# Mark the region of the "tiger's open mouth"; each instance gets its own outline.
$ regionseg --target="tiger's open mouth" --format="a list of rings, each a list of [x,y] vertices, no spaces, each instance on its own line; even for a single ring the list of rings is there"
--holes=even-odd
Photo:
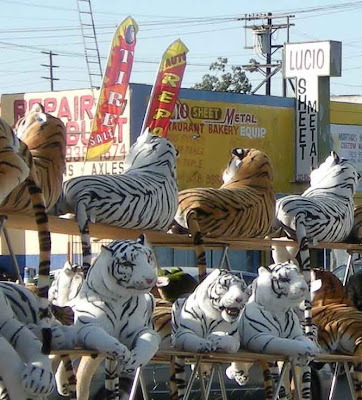
[[[225,310],[228,315],[234,318],[238,317],[239,313],[240,313],[240,309],[235,307],[226,307]]]

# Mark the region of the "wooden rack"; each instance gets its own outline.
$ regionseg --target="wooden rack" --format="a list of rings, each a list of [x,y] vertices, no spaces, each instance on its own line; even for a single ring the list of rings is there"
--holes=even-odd
[[[245,352],[240,352],[233,354],[212,353],[206,354],[196,354],[172,351],[159,351],[151,362],[169,362],[171,358],[177,355],[186,357],[187,362],[196,364],[195,373],[191,378],[188,387],[189,392],[196,377],[196,372],[202,363],[213,363],[216,367],[224,363],[231,363],[232,361],[255,362],[262,360],[267,361],[274,361],[279,360],[283,362],[283,366],[278,383],[280,385],[286,370],[287,365],[290,365],[293,374],[295,374],[293,361],[284,356],[260,354]],[[148,241],[154,246],[181,248],[189,249],[193,247],[192,239],[187,235],[170,234],[163,232],[147,230],[126,229],[98,223],[90,223],[90,236],[95,238],[116,240],[125,239],[136,239],[142,233],[146,235]],[[264,239],[243,239],[239,240],[220,238],[204,238],[205,247],[213,249],[223,249],[225,255],[228,249],[239,250],[271,250],[272,246],[297,246],[296,242],[284,238]],[[335,374],[331,389],[330,399],[332,399],[338,373],[340,366],[344,367],[348,380],[350,390],[353,400],[355,396],[352,378],[349,369],[348,363],[359,361],[357,357],[331,354],[321,354],[314,359],[317,361],[336,364]],[[316,249],[333,249],[346,250],[349,255],[344,282],[353,270],[353,253],[362,253],[362,244],[332,243],[324,243],[314,244],[310,243],[308,247]],[[2,226],[3,233],[7,235],[6,229],[37,230],[34,216],[19,214],[7,214],[6,221]],[[49,216],[50,229],[52,233],[72,235],[79,235],[79,229],[76,220]],[[70,351],[54,352],[54,354],[71,354],[72,356],[93,355],[94,352],[86,350],[68,350]],[[142,370],[140,367],[135,376],[134,388],[140,383],[143,390],[144,399],[148,399],[142,379]],[[221,370],[218,370],[219,382],[222,395],[225,399],[226,392]],[[208,397],[207,389],[201,384],[201,395],[204,400]],[[301,398],[298,387],[297,389],[297,398]],[[131,393],[131,400],[135,394],[135,388]]]

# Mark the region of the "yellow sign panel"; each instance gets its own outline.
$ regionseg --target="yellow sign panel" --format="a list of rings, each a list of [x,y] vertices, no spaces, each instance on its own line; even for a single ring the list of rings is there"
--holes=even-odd
[[[287,193],[290,189],[290,183],[293,179],[294,169],[294,110],[290,108],[194,100],[182,100],[175,107],[174,118],[171,122],[168,137],[173,142],[179,153],[177,174],[180,190],[193,187],[219,187],[222,183],[222,174],[231,156],[232,148],[254,148],[263,150],[270,156],[273,164],[275,178],[274,182],[275,190],[280,193]]]

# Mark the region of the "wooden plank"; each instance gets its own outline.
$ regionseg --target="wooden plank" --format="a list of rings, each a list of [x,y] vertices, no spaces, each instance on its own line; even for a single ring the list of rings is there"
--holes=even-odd
[[[159,350],[152,360],[152,362],[168,362],[172,356],[177,356],[184,357],[187,362],[195,362],[195,357],[201,357],[204,363],[229,363],[234,361],[247,362],[253,363],[259,361],[284,361],[288,360],[288,357],[284,355],[272,354],[264,354],[245,351],[239,351],[233,354],[227,353],[220,353],[216,352],[210,353],[195,353],[171,349],[169,350]],[[314,361],[330,363],[335,362],[360,362],[360,359],[356,356],[341,354],[336,354],[322,353],[314,358]],[[51,355],[64,355],[68,354],[75,357],[83,356],[92,356],[99,355],[105,358],[105,354],[101,354],[96,351],[81,349],[70,349],[68,350],[62,350],[52,351]]]
[[[156,246],[188,248],[192,245],[192,240],[188,235],[169,234],[165,232],[149,230],[127,229],[117,227],[99,223],[94,224],[90,222],[90,235],[95,238],[102,239],[111,239],[115,240],[124,239],[135,239],[143,233],[146,234],[148,241]],[[270,250],[271,246],[298,246],[295,242],[285,238],[263,239],[246,239],[204,238],[205,244],[207,248],[219,248],[227,246],[231,249],[256,250]],[[52,216],[49,216],[49,220],[51,232],[60,234],[79,235],[79,229],[74,219],[61,218]],[[9,214],[6,225],[8,229],[33,230],[37,229],[33,216],[18,213],[16,214]],[[310,248],[324,249],[339,249],[354,252],[362,253],[362,244],[332,243],[320,243],[315,245],[310,243]]]

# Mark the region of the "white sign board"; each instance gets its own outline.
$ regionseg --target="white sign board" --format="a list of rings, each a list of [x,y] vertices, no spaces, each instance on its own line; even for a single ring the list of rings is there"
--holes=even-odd
[[[319,145],[318,144],[321,140],[321,131],[325,129],[325,123],[329,124],[329,79],[320,79],[321,77],[340,76],[341,72],[341,42],[323,41],[324,42],[286,43],[284,49],[283,72],[285,78],[295,78],[296,82],[295,92],[296,96],[295,165],[295,180],[298,182],[305,182],[309,181],[310,171],[318,166]],[[322,118],[320,111],[322,109],[328,113],[327,118],[325,114]]]
[[[331,133],[335,150],[339,156],[347,159],[354,164],[358,172],[362,175],[362,125],[356,125],[331,124]],[[362,191],[362,182],[360,179],[358,186],[357,191],[360,192]]]

